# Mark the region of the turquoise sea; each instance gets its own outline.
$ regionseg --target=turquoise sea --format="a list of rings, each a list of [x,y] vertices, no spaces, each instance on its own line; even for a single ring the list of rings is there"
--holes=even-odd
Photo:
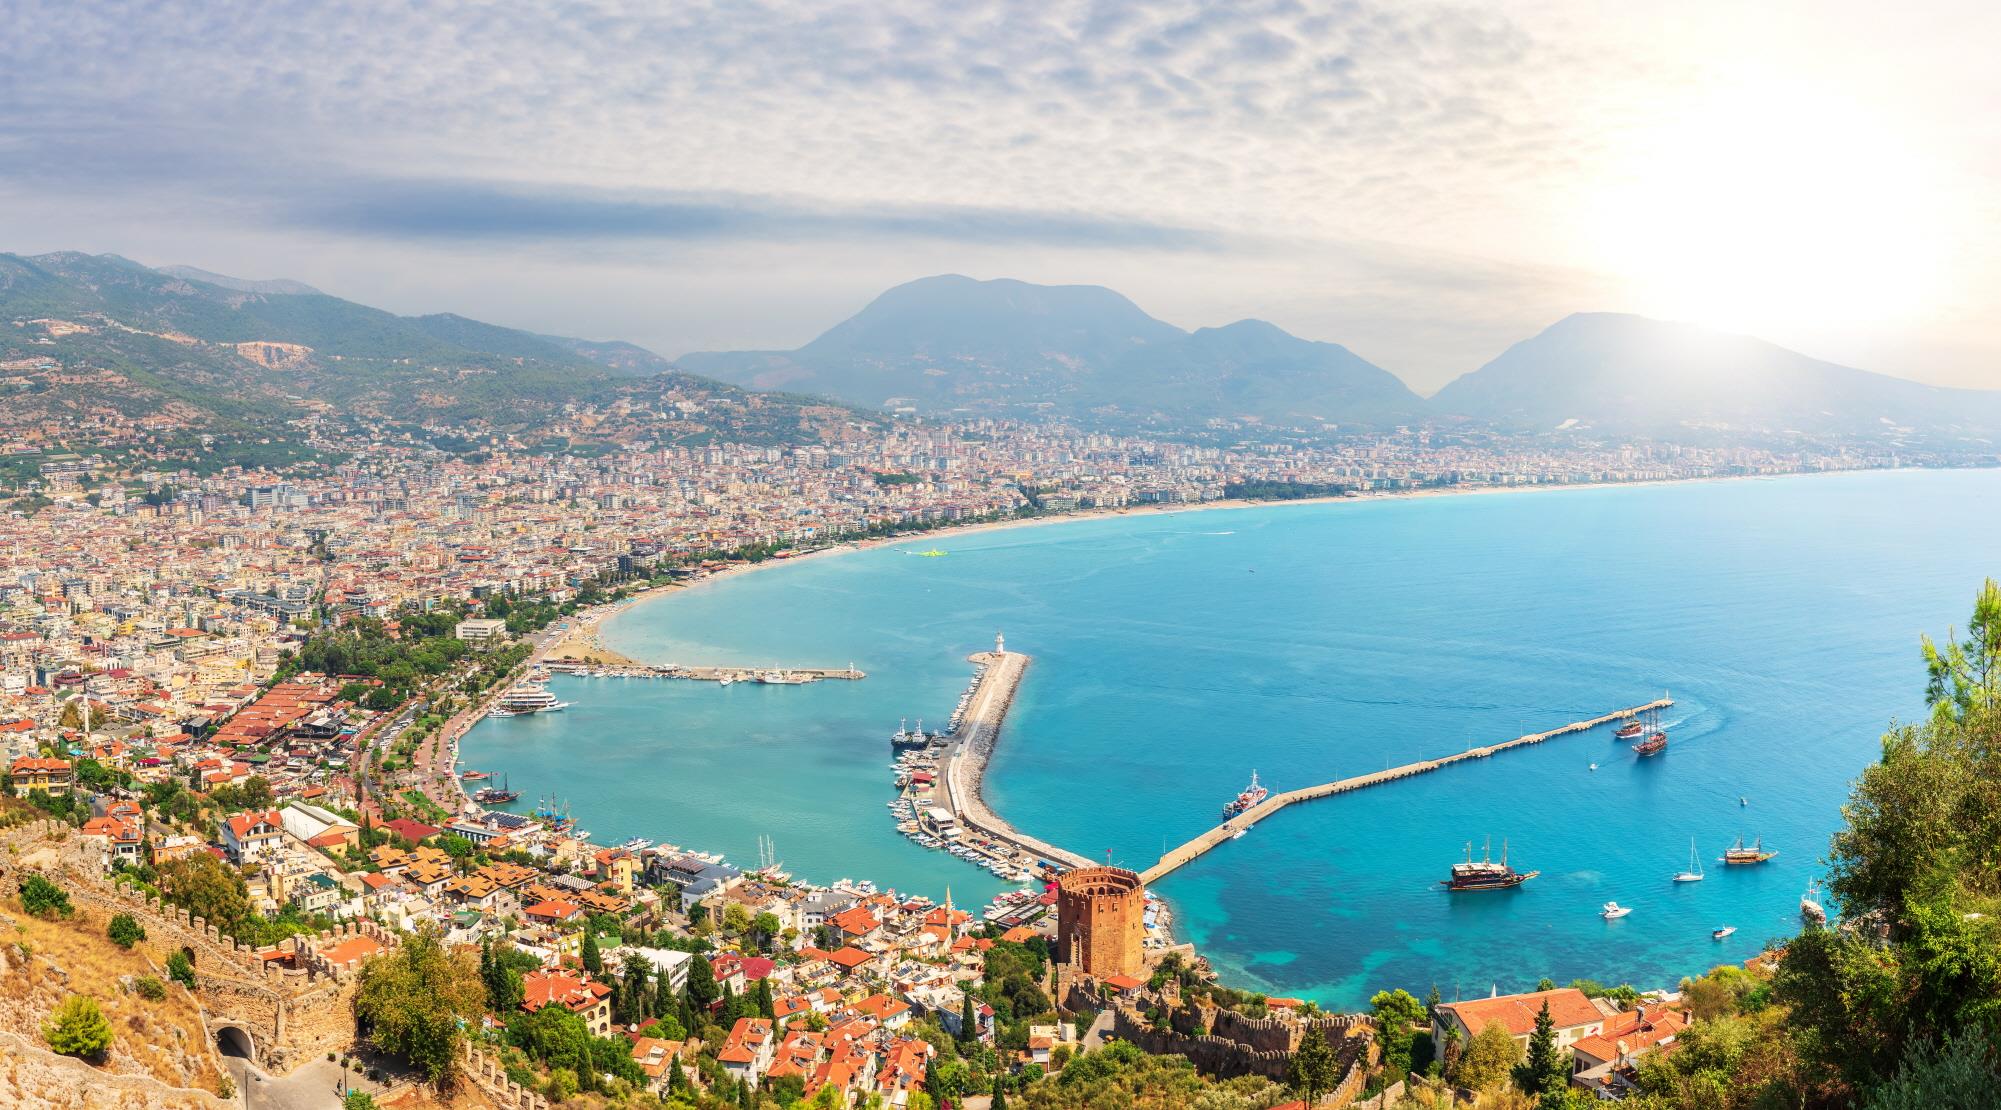
[[[1270,507],[1111,518],[925,539],[728,578],[635,607],[607,624],[609,645],[657,662],[861,666],[867,680],[788,687],[557,677],[567,713],[482,722],[463,743],[468,765],[507,773],[528,806],[543,792],[566,798],[600,844],[640,836],[721,851],[749,866],[762,834],[793,873],[816,882],[851,876],[969,904],[1001,888],[987,873],[907,843],[892,829],[889,733],[903,716],[941,723],[997,629],[1034,658],[989,777],[990,798],[1015,824],[1086,854],[1138,868],[1208,825],[1254,771],[1275,790],[1322,781],[1569,722],[1672,693],[1670,750],[1641,762],[1605,729],[1285,811],[1159,884],[1179,923],[1232,983],[1352,1008],[1385,985],[1471,996],[1581,976],[1654,987],[1752,953],[1794,928],[1799,894],[1818,873],[1849,782],[1875,755],[1886,723],[1922,712],[1918,637],[1962,623],[2001,546],[2001,471],[1901,472]],[[1435,886],[1466,846],[1488,839],[1541,877],[1513,892],[1447,896]],[[1782,851],[1770,865],[1726,870],[1715,858],[1739,834]],[[1694,838],[1709,878],[1672,885]],[[1597,916],[1611,898],[1635,911],[1616,923]]]

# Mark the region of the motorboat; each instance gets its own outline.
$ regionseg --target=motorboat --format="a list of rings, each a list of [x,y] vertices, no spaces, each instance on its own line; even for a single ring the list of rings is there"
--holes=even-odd
[[[1629,915],[1632,911],[1632,907],[1622,907],[1615,901],[1608,901],[1601,910],[1601,917],[1607,920],[1614,920]]]

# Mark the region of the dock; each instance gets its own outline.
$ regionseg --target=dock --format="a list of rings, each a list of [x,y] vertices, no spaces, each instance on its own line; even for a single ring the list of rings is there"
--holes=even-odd
[[[742,682],[769,685],[801,685],[824,680],[862,680],[867,673],[852,666],[833,668],[659,665],[632,663],[620,665],[592,665],[561,659],[551,659],[540,664],[546,669],[581,674],[592,677],[665,678],[732,683]]]
[[[1274,794],[1253,808],[1226,821],[1163,855],[1153,866],[1141,874],[1143,882],[1150,885],[1234,837],[1240,830],[1259,823],[1289,805],[1338,795],[1436,770],[1466,761],[1487,758],[1501,752],[1542,742],[1565,735],[1588,731],[1613,722],[1629,720],[1647,712],[1669,708],[1675,703],[1665,696],[1653,702],[1614,711],[1544,732],[1526,734],[1511,740],[1467,750],[1437,759],[1422,760],[1379,771]]]
[[[1030,657],[1017,652],[998,650],[970,655],[968,661],[983,668],[973,696],[957,728],[948,739],[949,747],[940,764],[938,796],[961,828],[1008,846],[1019,852],[1069,868],[1090,867],[1091,860],[1019,831],[989,808],[982,797],[981,780]]]

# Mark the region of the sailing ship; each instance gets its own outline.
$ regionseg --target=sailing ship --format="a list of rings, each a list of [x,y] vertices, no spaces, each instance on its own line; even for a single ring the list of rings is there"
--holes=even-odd
[[[1818,879],[1812,881],[1800,900],[1800,911],[1802,919],[1814,925],[1824,925],[1827,921],[1827,914],[1820,900],[1820,891]]]
[[[1504,838],[1503,860],[1496,862],[1491,860],[1489,844],[1481,860],[1475,861],[1471,855],[1471,843],[1467,842],[1466,861],[1452,865],[1450,877],[1444,884],[1450,892],[1512,889],[1539,875],[1539,871],[1516,872],[1507,861],[1507,842]]]
[[[1647,716],[1647,721],[1645,726],[1646,738],[1634,746],[1632,750],[1641,757],[1646,757],[1656,755],[1665,750],[1668,744],[1667,734],[1659,723],[1657,710],[1649,710]]]
[[[489,786],[482,788],[473,795],[474,801],[486,804],[512,802],[519,798],[519,792],[515,792],[508,788],[506,777],[503,773],[501,786],[497,787]]]
[[[1616,740],[1629,740],[1641,735],[1644,730],[1644,725],[1636,719],[1618,727],[1613,734]]]
[[[1689,867],[1685,870],[1672,876],[1675,883],[1695,882],[1700,881],[1705,877],[1697,857],[1694,839],[1692,837],[1691,844]]]
[[[1734,846],[1724,853],[1722,860],[1726,865],[1750,865],[1763,863],[1779,854],[1777,850],[1763,850],[1761,837],[1755,840],[1751,847],[1746,848],[1740,836]]]
[[[1262,803],[1270,792],[1259,782],[1256,771],[1253,770],[1250,783],[1246,789],[1242,791],[1230,802],[1223,807],[1222,816],[1228,818],[1247,811]]]

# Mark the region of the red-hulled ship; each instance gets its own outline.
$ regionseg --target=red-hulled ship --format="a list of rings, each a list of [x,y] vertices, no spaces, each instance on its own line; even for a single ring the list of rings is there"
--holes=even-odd
[[[1250,810],[1265,800],[1269,793],[1267,789],[1261,785],[1254,770],[1248,787],[1222,808],[1222,816],[1229,818]]]
[[[1467,844],[1466,862],[1454,864],[1451,869],[1451,876],[1444,884],[1448,890],[1454,892],[1512,889],[1539,875],[1539,871],[1516,872],[1507,862],[1507,843],[1504,839],[1503,861],[1491,861],[1490,850],[1483,852],[1483,859],[1476,861],[1472,859],[1470,840]]]
[[[1644,730],[1644,725],[1637,720],[1633,720],[1615,730],[1614,735],[1615,739],[1628,740],[1640,736]]]
[[[1634,746],[1632,750],[1641,757],[1646,757],[1656,755],[1665,750],[1668,745],[1668,737],[1663,727],[1658,724],[1658,711],[1648,711],[1647,720],[1644,730],[1647,734],[1645,739]]]

